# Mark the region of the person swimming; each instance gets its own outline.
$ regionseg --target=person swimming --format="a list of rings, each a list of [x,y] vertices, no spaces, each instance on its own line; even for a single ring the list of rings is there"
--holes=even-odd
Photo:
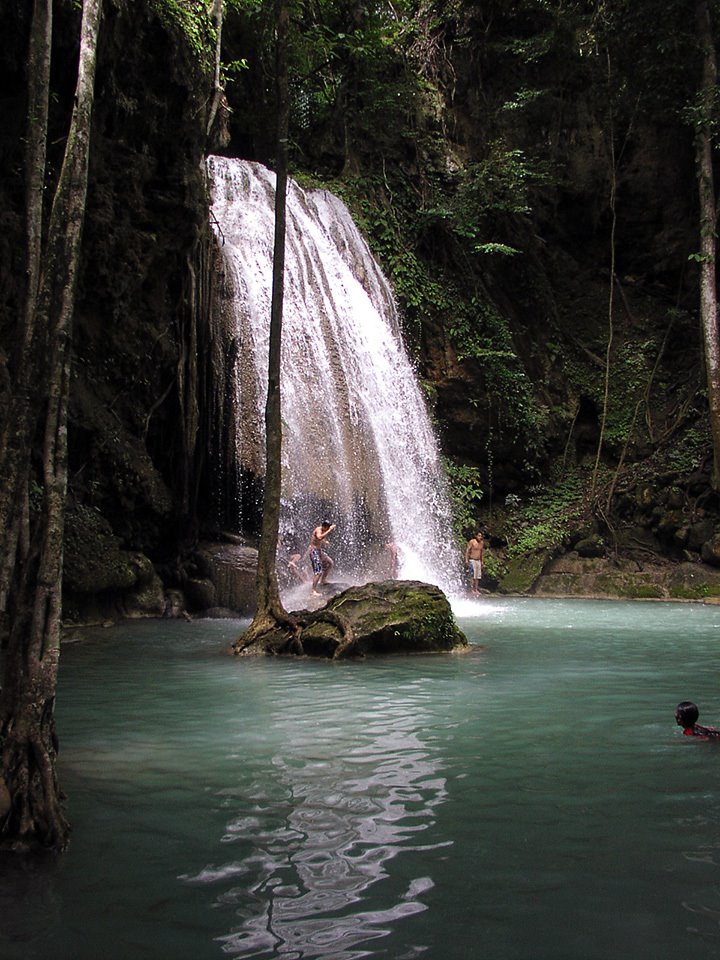
[[[699,717],[699,710],[696,704],[690,701],[683,701],[676,706],[675,715],[676,723],[683,728],[683,735],[699,737],[707,739],[720,739],[720,730],[702,725],[697,722]]]

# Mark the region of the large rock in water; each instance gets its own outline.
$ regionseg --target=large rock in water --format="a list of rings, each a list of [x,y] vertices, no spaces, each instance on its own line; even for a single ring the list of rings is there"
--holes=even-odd
[[[438,587],[415,581],[398,581],[390,580],[351,587],[331,599],[325,608],[312,612],[302,611],[289,615],[296,623],[295,631],[283,624],[247,647],[243,647],[241,637],[236,646],[236,652],[244,654],[292,654],[331,658],[392,654],[447,652],[468,646],[467,639],[457,626],[446,596]]]

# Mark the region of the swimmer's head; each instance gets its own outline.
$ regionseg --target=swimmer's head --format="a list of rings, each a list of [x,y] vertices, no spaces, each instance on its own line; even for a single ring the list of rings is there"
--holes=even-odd
[[[683,701],[676,706],[675,713],[676,723],[686,729],[693,727],[697,721],[699,716],[699,710],[695,703],[688,701]]]

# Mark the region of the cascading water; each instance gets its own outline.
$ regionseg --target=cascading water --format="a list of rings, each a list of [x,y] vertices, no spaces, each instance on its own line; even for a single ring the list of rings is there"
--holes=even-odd
[[[401,339],[393,293],[343,203],[325,190],[304,190],[290,180],[288,190],[281,391],[283,420],[281,538],[285,551],[304,553],[312,530],[324,517],[338,524],[327,549],[336,562],[331,579],[350,583],[387,577],[388,542],[398,546],[398,577],[437,584],[452,595],[458,592],[461,577],[459,556],[452,542],[451,511],[437,444],[416,378]],[[216,364],[224,363],[234,416],[230,431],[231,460],[239,471],[262,476],[264,472],[264,407],[266,398],[274,219],[275,174],[257,163],[211,156],[208,163],[213,195],[212,214],[223,261],[215,318],[217,349],[225,354]]]

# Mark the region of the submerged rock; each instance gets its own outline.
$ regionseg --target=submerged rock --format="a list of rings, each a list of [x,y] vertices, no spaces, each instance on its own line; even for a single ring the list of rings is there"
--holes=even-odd
[[[292,623],[279,625],[248,645],[244,645],[242,636],[235,645],[235,652],[241,654],[292,654],[331,658],[360,657],[371,655],[447,652],[468,646],[468,641],[456,625],[447,597],[438,587],[415,581],[397,581],[391,580],[351,587],[331,599],[325,608],[312,612],[302,611],[290,615]]]

